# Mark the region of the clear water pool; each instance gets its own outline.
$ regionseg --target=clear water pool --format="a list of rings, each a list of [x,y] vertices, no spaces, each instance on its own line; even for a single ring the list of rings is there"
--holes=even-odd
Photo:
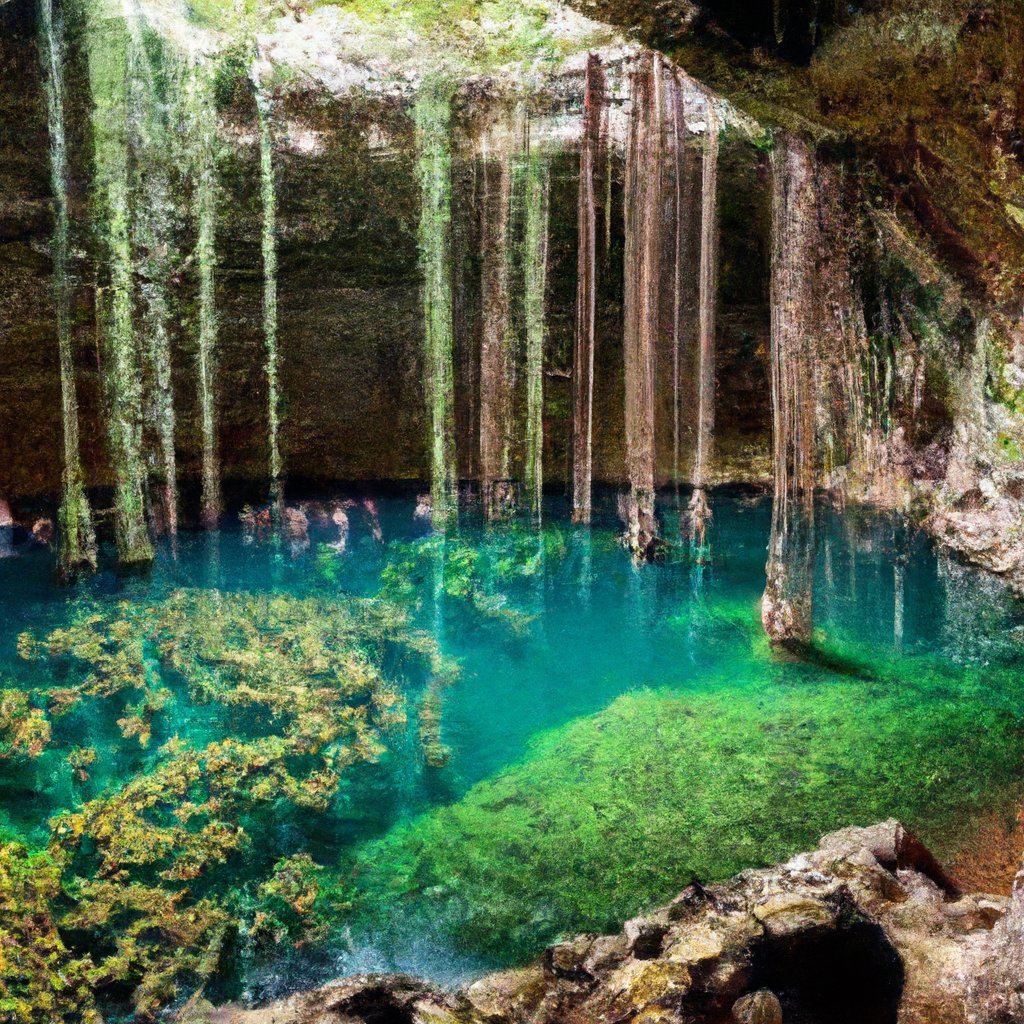
[[[371,499],[331,494],[295,504],[304,510],[309,530],[225,529],[218,534],[183,534],[145,575],[120,576],[108,567],[70,589],[53,583],[53,559],[45,550],[0,561],[0,677],[6,693],[22,694],[19,712],[8,706],[0,758],[0,825],[7,841],[47,850],[61,863],[66,941],[113,957],[135,944],[168,945],[165,916],[146,908],[111,907],[84,923],[82,906],[144,884],[148,893],[175,894],[182,907],[206,900],[224,914],[215,952],[213,930],[177,938],[206,946],[208,991],[225,997],[270,995],[311,978],[359,968],[417,970],[445,981],[493,965],[520,961],[564,931],[609,929],[697,877],[708,881],[812,845],[824,830],[898,815],[953,865],[960,847],[985,815],[1009,815],[1021,801],[1024,755],[1021,612],[1001,588],[937,556],[921,537],[887,515],[820,508],[817,542],[816,647],[804,657],[772,653],[759,630],[759,603],[769,527],[770,499],[738,493],[717,495],[707,546],[695,550],[678,539],[678,517],[687,499],[664,495],[659,506],[667,541],[664,563],[637,566],[619,545],[614,495],[605,495],[590,529],[569,526],[562,501],[551,499],[540,528],[526,516],[485,524],[471,503],[444,537],[418,514],[415,496]],[[324,800],[308,799],[280,775],[256,799],[222,814],[246,834],[186,870],[138,853],[138,841],[111,855],[110,834],[147,778],[162,780],[138,821],[182,822],[173,842],[186,846],[218,817],[219,806],[181,815],[180,804],[194,806],[213,791],[199,774],[189,782],[168,783],[184,750],[247,737],[252,743],[316,730],[317,705],[242,698],[209,645],[188,648],[186,668],[167,628],[202,634],[202,623],[166,627],[160,638],[144,634],[146,620],[188,594],[184,615],[223,607],[224,594],[285,595],[293,613],[371,601],[402,617],[401,638],[375,640],[368,626],[357,637],[367,655],[405,705],[405,717],[378,729],[375,754],[337,770]],[[116,652],[138,660],[144,691],[132,686],[98,685],[97,660]],[[53,632],[93,616],[102,637],[68,655]],[[139,952],[136,966],[110,984],[111,1006],[128,998],[158,956]],[[256,657],[267,636],[279,635],[273,605],[265,605],[243,657]],[[289,749],[286,771],[305,779],[319,753],[316,740]],[[24,730],[34,710],[49,723],[42,749],[31,750]],[[79,821],[85,838],[68,839],[59,822]],[[216,635],[233,640],[247,611]],[[78,686],[71,710],[60,709],[60,694]],[[206,757],[194,771],[229,772]],[[349,526],[340,532],[334,513],[342,507]],[[197,685],[190,671],[221,681]]]

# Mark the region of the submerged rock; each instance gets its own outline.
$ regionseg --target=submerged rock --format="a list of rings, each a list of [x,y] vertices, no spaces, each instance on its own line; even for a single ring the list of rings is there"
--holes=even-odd
[[[630,921],[618,936],[583,935],[553,946],[528,967],[489,975],[454,993],[402,976],[362,976],[346,979],[259,1010],[220,1009],[208,1015],[209,1024],[326,1024],[361,1021],[365,1024],[534,1024],[615,1021],[764,1024],[856,1022],[860,1024],[987,1024],[1024,1020],[1024,869],[1018,877],[1013,897],[961,893],[921,842],[893,819],[869,828],[848,828],[824,836],[818,849],[769,869],[743,871],[728,883],[706,888],[694,883],[668,906]]]
[[[744,996],[735,1003],[732,1009],[733,1020],[740,1024],[782,1024],[783,1020],[782,1008],[777,996],[768,989],[761,989],[754,993]]]

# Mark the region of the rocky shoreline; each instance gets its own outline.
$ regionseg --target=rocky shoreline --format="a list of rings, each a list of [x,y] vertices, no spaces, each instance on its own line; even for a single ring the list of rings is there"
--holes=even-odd
[[[192,1004],[177,1017],[180,1022],[215,1024],[579,1024],[586,1022],[786,1024],[1001,1024],[1024,1020],[1024,870],[1018,875],[1012,896],[962,893],[919,840],[895,819],[869,828],[849,828],[824,836],[818,848],[772,868],[744,871],[722,886],[690,885],[669,905],[627,922],[619,935],[582,935],[551,947],[525,968],[492,974],[453,992],[404,975],[364,975],[346,978],[257,1010]]]

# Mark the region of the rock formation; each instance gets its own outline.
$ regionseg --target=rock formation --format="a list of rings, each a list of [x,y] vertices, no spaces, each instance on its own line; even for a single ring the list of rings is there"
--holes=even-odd
[[[766,1024],[873,1024],[988,1024],[1024,1020],[1024,870],[1018,877],[1013,896],[962,893],[924,846],[900,823],[892,819],[870,828],[846,828],[823,837],[818,849],[771,868],[744,871],[725,884],[706,887],[693,881],[671,904],[629,921],[618,935],[581,935],[548,948],[536,961],[523,968],[488,975],[453,993],[404,976],[355,976],[256,1010],[194,1006],[178,1019],[211,1024],[488,1024],[582,1024],[593,1021]]]

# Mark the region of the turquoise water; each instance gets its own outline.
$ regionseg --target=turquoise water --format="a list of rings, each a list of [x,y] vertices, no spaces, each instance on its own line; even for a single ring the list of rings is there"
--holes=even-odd
[[[1021,612],[1000,587],[935,555],[925,539],[886,515],[820,508],[818,535],[815,650],[802,659],[771,654],[757,626],[771,500],[739,493],[717,496],[706,547],[695,551],[679,538],[678,517],[687,500],[664,496],[659,508],[668,544],[664,563],[637,566],[619,544],[614,495],[604,496],[592,529],[570,527],[561,500],[550,500],[540,529],[527,516],[487,525],[471,503],[446,537],[433,534],[413,498],[347,499],[344,545],[332,516],[344,494],[304,502],[309,536],[276,536],[269,528],[182,535],[145,575],[124,577],[109,568],[69,589],[55,586],[53,556],[42,550],[0,562],[0,679],[46,709],[42,691],[84,679],[89,669],[19,656],[19,635],[43,638],[90,606],[101,615],[122,601],[142,615],[177,591],[275,593],[330,602],[375,597],[411,616],[408,625],[459,667],[445,679],[391,641],[379,645],[381,672],[408,698],[408,724],[383,730],[380,758],[346,768],[336,797],[312,810],[282,798],[241,813],[254,852],[210,867],[210,892],[250,893],[278,858],[307,853],[326,870],[319,883],[328,922],[312,942],[284,939],[223,969],[225,995],[268,996],[312,976],[366,968],[415,969],[448,980],[484,966],[520,960],[565,930],[611,927],[647,902],[667,898],[695,874],[707,878],[785,855],[830,827],[893,813],[906,818],[950,857],[973,815],[1019,800],[1024,724],[1018,719]],[[143,747],[123,722],[137,691],[104,692],[63,717],[50,712],[52,736],[41,755],[0,757],[0,819],[6,839],[46,848],[53,815],[117,793],[132,780],[156,772],[172,737],[199,747],[233,735],[274,736],[284,715],[202,697],[179,684],[156,640],[141,647],[145,672],[160,674],[167,695],[139,715],[153,735]],[[417,733],[432,721],[429,706],[441,717],[433,758]],[[84,770],[68,754],[92,750]],[[138,869],[150,884],[181,887]],[[117,941],[118,918],[102,925]],[[187,891],[198,895],[204,874]]]

